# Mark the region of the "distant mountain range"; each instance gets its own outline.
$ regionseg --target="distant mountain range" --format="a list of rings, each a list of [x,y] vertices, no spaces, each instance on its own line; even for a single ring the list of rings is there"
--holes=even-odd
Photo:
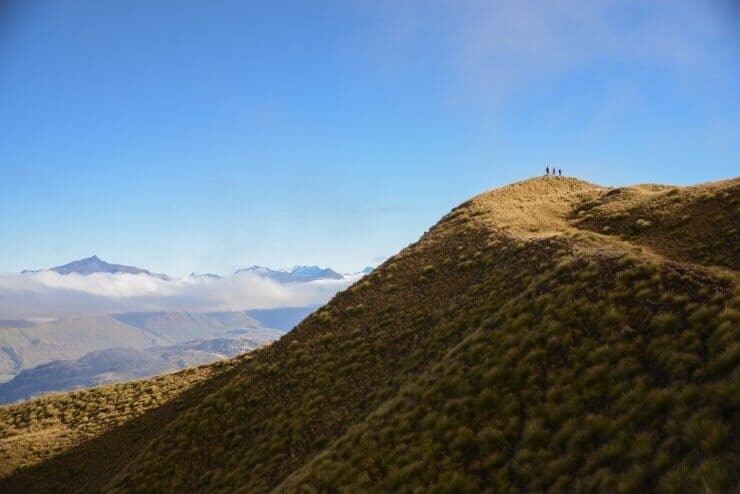
[[[261,329],[261,323],[244,312],[216,312],[203,314],[183,312],[151,312],[147,313],[127,313],[110,315],[70,317],[35,323],[14,324],[8,320],[0,334],[0,382],[9,379],[23,371],[56,360],[78,358],[90,352],[120,347],[143,349],[158,346],[168,346],[192,340],[227,336],[229,330],[242,329]]]
[[[258,265],[254,265],[247,268],[239,269],[233,274],[250,273],[282,283],[297,282],[307,282],[319,280],[339,280],[348,277],[353,277],[370,273],[374,269],[368,266],[359,272],[342,274],[330,268],[322,268],[316,265],[297,265],[287,269],[273,269]],[[46,271],[53,271],[63,275],[72,274],[88,275],[96,273],[121,274],[144,274],[164,280],[172,279],[167,275],[154,273],[146,269],[120,264],[109,263],[93,255],[93,256],[44,270],[24,270],[21,274],[36,273]],[[190,278],[212,279],[220,279],[224,276],[212,273],[193,273],[189,274]]]
[[[243,311],[206,312],[178,310],[127,312],[81,313],[70,316],[9,317],[3,320],[0,313],[0,404],[52,391],[59,391],[103,383],[140,378],[220,359],[248,351],[276,339],[299,323],[319,306],[302,302],[305,306],[291,306]],[[370,266],[357,273],[342,273],[315,265],[299,265],[284,270],[255,265],[235,272],[236,276],[247,273],[280,283],[305,283],[326,280],[342,281],[336,287],[345,287],[373,270]],[[183,280],[133,266],[106,262],[94,255],[45,270],[23,271],[22,276],[34,273],[53,272],[64,276],[73,275],[87,276],[97,274],[151,276],[170,284]],[[213,273],[191,273],[188,278],[202,280],[204,285],[219,283],[223,277]],[[327,297],[331,295],[333,285],[328,285]]]
[[[277,339],[315,310],[315,306],[242,311],[198,313],[184,312],[136,312],[96,316],[79,316],[40,322],[17,320],[0,320],[0,405],[46,392],[67,390],[96,384],[140,378],[209,362],[246,352]]]
[[[144,274],[156,277],[162,279],[168,279],[168,275],[153,273],[148,270],[126,265],[108,263],[94,255],[87,258],[74,261],[61,266],[49,268],[48,271],[53,271],[65,275],[74,273],[76,274],[87,275],[97,273],[122,274]],[[39,272],[44,270],[24,270],[22,274]]]
[[[264,278],[268,278],[281,283],[294,282],[305,282],[314,281],[322,279],[343,279],[344,276],[330,268],[322,268],[318,266],[295,266],[291,268],[283,270],[275,270],[265,267],[256,265],[243,269],[237,270],[235,274],[244,273],[252,273]]]
[[[0,404],[13,402],[33,397],[47,392],[60,391],[143,378],[194,366],[205,364],[235,356],[258,348],[280,337],[284,333],[276,330],[259,328],[255,329],[233,330],[228,336],[203,340],[195,340],[170,346],[141,349],[125,347],[119,347],[91,352],[79,358],[52,361],[21,372],[11,381],[0,384]]]

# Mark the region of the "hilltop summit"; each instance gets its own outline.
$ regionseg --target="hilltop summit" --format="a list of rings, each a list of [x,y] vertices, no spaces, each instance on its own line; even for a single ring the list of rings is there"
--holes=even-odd
[[[273,345],[223,363],[154,379],[45,398],[0,409],[0,488],[5,491],[208,492],[734,492],[740,487],[740,408],[738,383],[740,308],[738,284],[740,179],[688,187],[648,185],[609,189],[573,179],[541,177],[483,193],[457,207],[420,238],[333,299]]]

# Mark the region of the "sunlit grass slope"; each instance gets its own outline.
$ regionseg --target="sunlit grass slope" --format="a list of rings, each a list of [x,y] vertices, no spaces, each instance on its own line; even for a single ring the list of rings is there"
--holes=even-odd
[[[68,490],[96,490],[102,485],[110,492],[315,492],[332,491],[485,492],[520,491],[727,492],[738,488],[740,385],[740,300],[737,268],[738,180],[687,188],[647,186],[611,190],[572,179],[548,177],[529,180],[477,196],[451,212],[427,234],[333,300],[276,343],[199,382],[205,391],[177,396],[178,406],[151,409],[168,418],[136,433],[145,435],[148,442],[133,449],[130,463],[114,459],[101,476],[90,475],[74,481],[48,470],[43,482],[66,480]],[[60,463],[52,450],[31,454],[38,466],[81,462],[99,438],[93,433]],[[84,409],[91,397],[79,393],[65,398],[73,409]],[[136,439],[123,420],[116,432],[122,444]],[[5,480],[13,488],[28,469],[12,470]],[[26,457],[31,439],[18,440],[19,457]],[[16,414],[39,408],[37,401],[15,407]],[[19,438],[33,435],[32,424],[15,429]]]

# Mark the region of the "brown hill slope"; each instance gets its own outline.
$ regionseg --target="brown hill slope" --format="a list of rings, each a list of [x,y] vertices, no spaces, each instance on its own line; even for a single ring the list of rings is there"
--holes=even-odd
[[[251,353],[251,359],[234,362],[230,375],[204,393],[189,398],[148,431],[151,441],[125,468],[120,460],[105,472],[120,472],[106,487],[111,492],[210,491],[445,491],[704,490],[722,492],[738,487],[738,364],[740,349],[736,245],[732,244],[737,215],[738,180],[672,191],[671,207],[686,220],[677,227],[666,221],[661,207],[644,198],[643,187],[617,192],[575,180],[549,177],[530,180],[480,195],[455,209],[423,237],[325,306],[273,346]],[[611,203],[624,194],[620,208],[650,222],[651,233],[621,231]],[[711,212],[728,220],[707,222],[691,198],[705,190],[714,195]],[[0,488],[15,489],[43,464],[9,474]],[[95,437],[69,453],[57,466],[79,462],[93,449]],[[105,482],[91,475],[69,485],[70,490],[95,490]],[[17,427],[18,448],[27,447],[30,428]],[[685,246],[671,244],[675,227],[688,233]],[[37,486],[63,478],[48,471]],[[711,240],[711,256],[695,245]],[[85,396],[71,400],[84,408]]]
[[[623,189],[613,189],[581,205],[572,217],[575,226],[609,235],[616,235],[635,244],[646,246],[667,257],[690,262],[727,267],[737,271],[740,267],[740,181],[732,180],[691,187],[681,188],[661,186],[642,186]]]
[[[161,431],[170,420],[184,409],[217,389],[231,378],[233,370],[245,356],[146,380],[103,386],[81,391],[46,396],[21,404],[0,406],[0,492],[97,492]]]

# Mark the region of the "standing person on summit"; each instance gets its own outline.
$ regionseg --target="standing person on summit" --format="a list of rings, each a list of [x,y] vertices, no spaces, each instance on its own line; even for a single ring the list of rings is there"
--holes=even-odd
[[[549,166],[546,166],[546,176],[549,176],[550,172],[550,170]]]
[[[562,170],[560,167],[558,170],[558,176],[561,177],[562,177]]]

